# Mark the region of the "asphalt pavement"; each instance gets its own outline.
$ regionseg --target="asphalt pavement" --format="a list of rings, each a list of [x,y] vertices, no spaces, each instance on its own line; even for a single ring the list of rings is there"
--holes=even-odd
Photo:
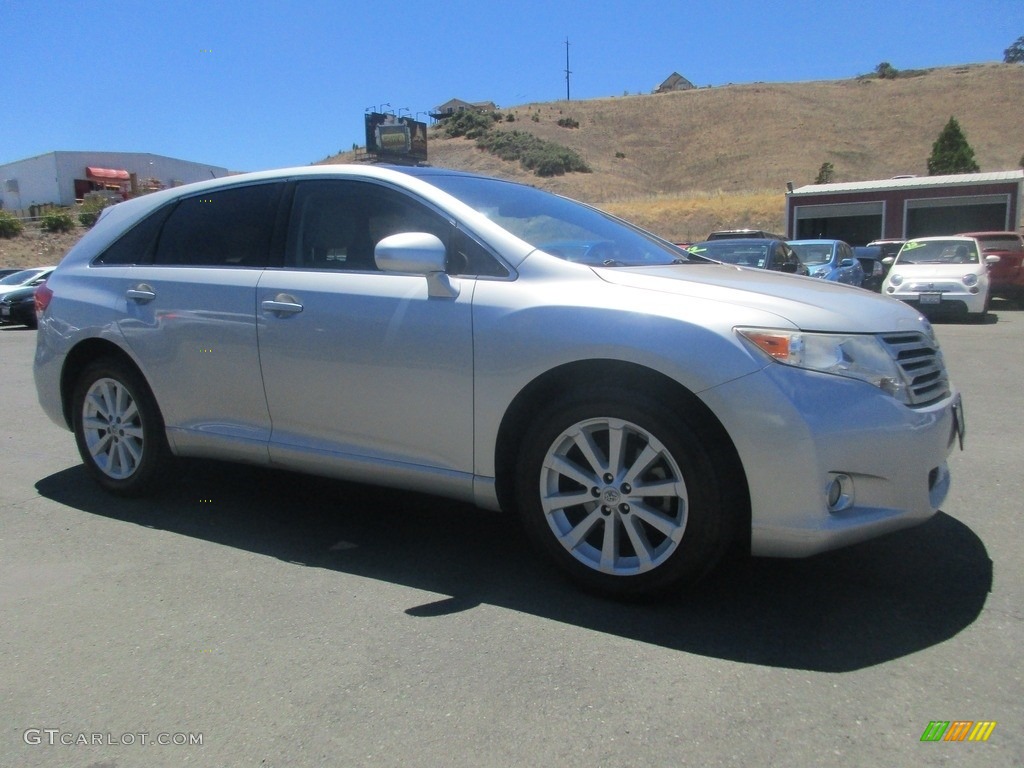
[[[966,451],[952,456],[953,488],[941,512],[923,526],[801,561],[746,559],[731,561],[689,593],[651,604],[625,605],[582,595],[534,555],[510,518],[457,503],[414,494],[211,462],[187,462],[174,486],[156,500],[122,500],[98,491],[81,467],[72,435],[49,422],[37,405],[31,372],[35,331],[0,328],[0,657],[0,766],[110,768],[133,766],[468,766],[1024,766],[1022,463],[1024,459],[1024,309],[998,301],[990,323],[936,325],[954,384],[963,392],[967,421]],[[986,741],[921,740],[946,722],[995,723]]]

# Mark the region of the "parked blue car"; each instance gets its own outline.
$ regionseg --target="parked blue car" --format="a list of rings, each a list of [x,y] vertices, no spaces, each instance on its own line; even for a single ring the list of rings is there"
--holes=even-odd
[[[813,277],[817,277],[862,288],[865,276],[861,262],[856,258],[850,245],[840,240],[821,239],[817,240],[792,240],[788,242]]]

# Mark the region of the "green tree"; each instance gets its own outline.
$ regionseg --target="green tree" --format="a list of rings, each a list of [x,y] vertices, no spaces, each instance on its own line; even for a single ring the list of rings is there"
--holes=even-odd
[[[1024,36],[1021,36],[1004,51],[1004,63],[1024,63]]]
[[[878,77],[882,79],[897,79],[899,71],[888,62],[882,62],[876,66],[875,72]]]
[[[968,173],[978,172],[980,169],[974,158],[974,153],[955,118],[951,117],[949,121],[940,133],[933,145],[932,152],[927,162],[928,171],[929,175],[938,175]]]
[[[823,184],[832,183],[834,180],[834,167],[832,163],[828,162],[824,162],[820,167],[817,176],[815,180],[815,184]]]

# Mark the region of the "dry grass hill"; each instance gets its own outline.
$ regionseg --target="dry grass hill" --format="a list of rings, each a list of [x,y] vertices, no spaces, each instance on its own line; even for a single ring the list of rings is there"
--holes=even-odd
[[[598,205],[675,241],[702,239],[710,230],[741,225],[784,232],[784,191],[787,180],[799,186],[813,182],[822,163],[833,163],[836,182],[886,178],[899,174],[924,174],[933,143],[951,115],[958,119],[982,171],[1013,170],[1024,160],[1024,65],[988,63],[927,70],[916,76],[885,80],[872,77],[833,81],[730,85],[664,94],[526,104],[502,109],[516,119],[495,124],[495,130],[523,130],[578,151],[594,172],[544,179],[477,149],[471,139],[444,139],[432,130],[429,151],[431,164],[519,180]],[[10,240],[0,239],[0,266],[26,266],[56,262],[77,236],[32,233]],[[352,153],[343,153],[321,161],[325,163],[350,162]],[[564,117],[579,122],[579,128],[563,128],[556,123]],[[473,98],[486,98],[486,94],[465,94]]]
[[[983,172],[1018,168],[1024,152],[1024,121],[1019,110],[1024,102],[1024,66],[992,63],[926,70],[917,76],[886,80],[870,78],[815,82],[732,85],[664,94],[528,104],[502,109],[516,121],[497,123],[496,130],[523,130],[578,151],[594,172],[543,179],[475,148],[471,139],[444,139],[432,132],[429,146],[430,164],[521,180],[604,207],[674,240],[700,239],[713,227],[754,226],[784,231],[784,193],[787,180],[798,186],[813,183],[822,163],[833,163],[836,181],[869,180],[903,174],[925,175],[934,140],[952,115],[960,124]],[[578,121],[579,128],[563,128],[556,123],[562,117]],[[345,153],[322,162],[343,162],[351,156]]]

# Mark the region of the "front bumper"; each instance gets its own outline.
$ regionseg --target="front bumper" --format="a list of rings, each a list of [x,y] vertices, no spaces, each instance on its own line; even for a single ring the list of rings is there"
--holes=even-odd
[[[774,364],[757,373],[701,394],[733,438],[746,472],[751,499],[751,554],[763,556],[802,557],[845,546],[927,521],[938,509],[949,491],[950,476],[946,460],[963,425],[960,397],[955,391],[939,402],[920,408],[909,408],[868,383]],[[841,476],[851,492],[848,505],[829,512],[828,494],[830,481]]]
[[[953,290],[945,289],[931,291],[919,290],[899,290],[902,286],[895,289],[887,288],[884,294],[905,302],[924,314],[982,314],[985,310],[987,291],[981,286],[975,294],[965,287]]]

